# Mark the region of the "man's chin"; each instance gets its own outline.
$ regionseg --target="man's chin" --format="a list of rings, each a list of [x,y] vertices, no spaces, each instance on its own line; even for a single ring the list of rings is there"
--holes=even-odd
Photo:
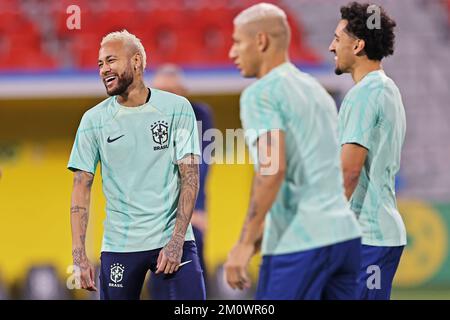
[[[114,87],[110,89],[106,88],[106,92],[109,96],[113,96],[118,95],[121,93],[119,88]]]
[[[339,68],[335,68],[335,74],[338,75],[342,75],[344,72]]]
[[[241,76],[245,78],[253,78],[257,75],[253,75],[255,74],[249,72],[242,69],[241,71],[240,69]]]

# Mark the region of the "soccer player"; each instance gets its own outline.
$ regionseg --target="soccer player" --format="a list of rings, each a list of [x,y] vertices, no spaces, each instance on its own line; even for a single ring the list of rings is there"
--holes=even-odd
[[[206,232],[207,224],[206,202],[207,198],[205,187],[207,177],[209,169],[207,155],[203,154],[203,161],[199,165],[199,178],[200,182],[198,195],[191,221],[192,226],[200,262],[205,280],[205,284],[207,287],[207,273],[204,258],[204,233]],[[155,71],[155,75],[152,82],[152,87],[182,96],[186,96],[187,90],[182,70],[177,66],[173,64],[164,64]],[[198,124],[200,139],[200,147],[202,154],[206,145],[203,141],[202,137],[204,132],[213,127],[213,123],[212,112],[209,106],[203,103],[197,102],[191,102],[192,107]],[[157,288],[152,281],[149,281],[151,297]]]
[[[361,233],[356,219],[349,207],[344,194],[337,136],[337,109],[332,98],[314,78],[296,68],[288,59],[290,31],[285,12],[273,4],[260,3],[245,10],[234,19],[233,43],[229,54],[243,77],[257,77],[257,81],[248,87],[241,96],[241,119],[245,132],[246,142],[255,163],[255,171],[249,208],[240,238],[229,254],[225,267],[225,278],[232,288],[242,289],[250,286],[247,268],[250,259],[256,252],[262,239],[262,261],[256,295],[256,299],[352,299],[356,298],[357,278],[360,262]]]
[[[356,213],[363,232],[362,243],[362,263],[359,278],[359,299],[389,299],[393,280],[406,240],[405,226],[397,209],[395,194],[395,176],[399,169],[401,150],[405,135],[406,124],[405,113],[400,92],[393,80],[386,75],[380,61],[394,52],[394,28],[396,24],[381,7],[375,8],[365,4],[353,2],[340,8],[341,18],[336,28],[334,38],[329,48],[335,55],[336,67],[335,74],[350,73],[355,83],[354,87],[348,92],[343,101],[339,113],[339,136],[346,197],[351,200],[351,208]],[[368,21],[374,13],[379,15],[379,26],[370,24],[378,18]],[[371,279],[380,279],[381,286],[377,285],[377,281],[366,283]]]
[[[157,282],[158,294],[154,299],[205,299],[205,287],[190,221],[197,195],[199,179],[198,166],[199,147],[197,126],[192,108],[187,99],[170,93],[147,87],[142,79],[146,63],[146,53],[139,39],[125,30],[108,34],[102,40],[98,58],[99,72],[109,97],[85,113],[82,118],[76,136],[68,166],[74,173],[74,179],[71,204],[71,221],[74,265],[80,268],[81,287],[88,290],[96,290],[94,283],[94,269],[85,252],[85,240],[89,214],[90,194],[97,163],[101,163],[103,191],[107,201],[101,257],[100,286],[100,299],[139,299],[146,272],[150,270],[156,274],[152,281]]]

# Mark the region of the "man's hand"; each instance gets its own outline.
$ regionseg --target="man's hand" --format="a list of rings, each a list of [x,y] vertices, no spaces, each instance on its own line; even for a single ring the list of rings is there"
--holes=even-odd
[[[77,248],[72,251],[73,258],[73,262],[76,268],[78,268],[79,274],[76,270],[75,275],[80,277],[77,282],[81,284],[81,288],[90,291],[97,291],[97,288],[95,286],[95,268],[88,259],[84,251],[85,250],[81,248]]]
[[[158,274],[162,272],[166,274],[171,274],[174,272],[178,271],[179,265],[180,265],[183,252],[184,237],[172,237],[165,247],[160,251],[157,261],[157,269],[155,273]]]
[[[229,254],[227,261],[224,266],[225,270],[225,277],[227,282],[231,288],[243,290],[245,288],[249,288],[251,284],[250,278],[247,273],[247,268],[251,258],[255,252],[255,246],[246,244],[238,243],[233,248]]]

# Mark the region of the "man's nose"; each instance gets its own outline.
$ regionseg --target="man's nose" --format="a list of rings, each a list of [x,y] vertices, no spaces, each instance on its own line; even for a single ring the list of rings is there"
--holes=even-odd
[[[236,57],[236,55],[234,47],[231,47],[229,51],[229,55],[228,53],[229,59],[234,60]]]
[[[330,50],[328,51],[335,53],[334,39],[330,44],[328,49]]]
[[[100,70],[101,75],[105,75],[106,74],[110,71],[111,71],[111,69],[109,65],[108,64],[104,64],[104,66],[103,64]]]

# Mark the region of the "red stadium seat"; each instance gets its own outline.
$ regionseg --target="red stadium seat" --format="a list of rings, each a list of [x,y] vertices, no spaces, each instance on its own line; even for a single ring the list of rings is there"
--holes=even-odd
[[[95,1],[83,0],[75,1],[81,10],[81,30],[69,30],[66,24],[69,15],[66,11],[68,6],[74,3],[70,0],[42,0],[51,10],[51,19],[54,23],[57,39],[62,49],[67,43],[69,50],[60,50],[60,61],[67,61],[66,54],[73,58],[74,68],[91,69],[97,68],[98,49],[103,36],[110,32],[125,29],[137,35],[142,41],[147,51],[149,64],[171,62],[186,65],[226,65],[231,63],[227,55],[232,43],[233,20],[237,13],[246,7],[260,1],[257,0],[242,0],[238,1],[220,0],[214,2],[203,0],[190,1],[180,0],[166,0],[163,5],[143,0],[123,0],[115,6],[110,6],[110,2],[102,0]],[[28,54],[17,53],[14,48],[19,47],[30,54],[35,53],[37,60],[42,62],[44,68],[55,65],[55,61],[41,51],[41,38],[36,25],[29,21],[24,13],[19,11],[21,2],[14,0],[0,0],[0,56],[4,58],[0,66],[14,67],[32,63],[27,61]],[[317,62],[320,58],[304,43],[301,24],[290,18],[292,29],[291,59],[296,62]],[[12,52],[18,55],[18,63],[14,62]],[[275,4],[280,1],[268,1]]]
[[[182,10],[174,9],[166,10],[151,10],[144,18],[146,19],[145,30],[143,27],[138,34],[140,34],[145,47],[148,52],[149,60],[153,63],[157,63],[169,61],[172,62],[178,62],[189,55],[188,46],[190,40],[186,36],[186,25],[184,22],[186,18],[185,14]]]
[[[92,69],[97,68],[98,55],[100,43],[102,36],[95,33],[85,33],[75,36],[71,39],[69,47],[74,58],[74,62],[75,66],[81,69]]]
[[[39,51],[34,51],[27,48],[14,48],[8,52],[8,54],[4,56],[0,56],[0,70],[21,70],[25,71],[46,70],[55,69],[57,65],[55,60],[49,56]]]
[[[206,8],[205,9],[197,10],[193,15],[191,19],[190,38],[194,47],[198,49],[195,50],[197,56],[196,63],[217,64],[227,64],[231,62],[228,59],[228,52],[232,44],[232,33],[233,27],[232,20],[234,16],[233,12],[229,10]]]
[[[0,11],[1,13],[8,12],[19,12],[20,10],[19,4],[17,0],[3,0],[1,1],[0,2]]]

